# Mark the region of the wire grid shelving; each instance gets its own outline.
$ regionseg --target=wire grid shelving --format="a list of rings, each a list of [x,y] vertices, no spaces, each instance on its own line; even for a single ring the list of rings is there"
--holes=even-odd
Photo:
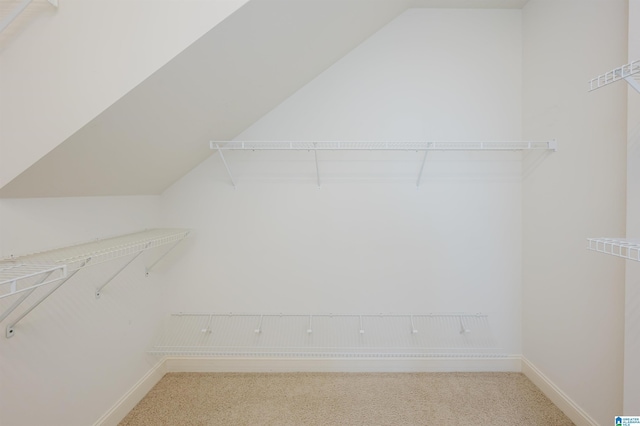
[[[596,252],[603,253],[630,260],[640,261],[640,241],[636,240],[609,238],[588,238],[588,249]]]
[[[433,151],[519,151],[532,150],[557,151],[557,140],[549,141],[210,141],[210,148],[218,152],[233,186],[236,186],[234,178],[223,152],[232,150],[241,151],[307,151],[314,152],[317,184],[319,188],[321,183],[318,156],[318,151],[409,151],[424,152],[416,184],[419,188],[428,152]]]
[[[442,151],[451,150],[456,151],[529,150],[557,150],[557,143],[554,139],[550,141],[464,141],[455,142],[433,141],[303,141],[230,141],[222,142],[210,141],[210,148],[216,150],[294,150],[323,151],[334,150],[391,151]]]
[[[66,278],[67,274],[67,270],[66,265],[60,265],[38,264],[34,265],[23,263],[0,263],[0,299],[37,288],[62,279]]]
[[[159,339],[149,352],[156,355],[223,357],[314,357],[319,358],[356,357],[368,358],[381,357],[489,357],[502,356],[489,327],[488,316],[483,314],[363,315],[339,315],[223,314],[191,314],[179,313],[171,316]]]
[[[51,288],[7,327],[7,338],[14,334],[14,326],[31,311],[80,270],[87,266],[91,266],[130,256],[130,260],[96,290],[96,297],[100,298],[100,291],[144,251],[171,244],[170,248],[146,269],[147,274],[166,254],[191,232],[187,229],[150,229],[143,231],[52,250],[44,251],[0,260],[0,299],[20,294],[13,304],[0,313],[0,322],[5,320],[10,314],[26,301],[35,290],[49,284]]]
[[[607,72],[589,81],[590,86],[589,91],[592,91],[623,79],[627,81],[636,91],[640,92],[640,84],[637,79],[640,78],[640,60],[636,60]]]

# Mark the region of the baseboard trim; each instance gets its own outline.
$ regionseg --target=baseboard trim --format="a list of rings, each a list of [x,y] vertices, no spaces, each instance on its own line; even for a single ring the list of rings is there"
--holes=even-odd
[[[521,356],[508,356],[492,358],[330,358],[257,358],[253,357],[241,358],[211,358],[169,357],[165,358],[166,372],[521,372]]]
[[[598,423],[592,418],[577,404],[570,398],[557,386],[528,360],[522,356],[522,373],[532,382],[572,421],[578,426],[598,426]]]
[[[258,358],[254,357],[242,358],[164,357],[146,374],[102,416],[95,422],[93,426],[116,426],[159,381],[168,372],[521,372],[531,381],[578,426],[599,426],[597,422],[527,359],[518,355],[504,357],[486,358],[351,358]]]
[[[114,406],[95,422],[93,426],[116,426],[142,399],[160,380],[166,374],[166,364],[163,358],[153,367],[127,392],[114,404]]]

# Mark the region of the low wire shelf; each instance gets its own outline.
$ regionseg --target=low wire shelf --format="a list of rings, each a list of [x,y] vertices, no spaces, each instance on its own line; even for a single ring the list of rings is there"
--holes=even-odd
[[[223,357],[318,357],[322,358],[353,357],[486,357],[505,356],[497,345],[489,326],[488,316],[483,314],[433,314],[411,315],[381,314],[369,315],[347,314],[342,315],[324,314],[317,315],[299,314],[227,314],[223,313],[203,314],[178,313],[171,315],[157,342],[149,352],[157,355]]]

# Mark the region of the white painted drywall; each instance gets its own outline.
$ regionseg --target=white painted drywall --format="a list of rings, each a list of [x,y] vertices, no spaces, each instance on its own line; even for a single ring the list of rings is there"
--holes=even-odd
[[[422,155],[414,152],[388,153],[319,153],[322,187],[317,189],[313,153],[228,153],[227,159],[239,185],[233,190],[219,156],[213,156],[167,190],[160,199],[164,222],[197,229],[184,256],[167,269],[167,279],[177,285],[169,286],[166,299],[168,311],[298,313],[374,313],[487,312],[496,335],[505,352],[520,354],[521,250],[521,153],[435,153],[429,156],[420,190],[415,188]],[[521,12],[517,10],[443,10],[409,9],[241,134],[239,140],[517,140],[521,139]]]
[[[112,104],[214,26],[244,4],[247,0],[135,1],[97,0],[62,0],[56,13],[41,17],[14,37],[0,53],[0,188],[6,184]]]
[[[523,355],[580,407],[600,424],[608,424],[622,409],[623,353],[624,265],[621,261],[586,250],[586,237],[625,235],[625,218],[626,86],[614,85],[588,93],[588,80],[626,62],[627,50],[627,1],[530,0],[523,9],[523,125],[525,138],[557,137],[560,150],[533,168],[523,183]]]
[[[158,360],[145,354],[162,319],[159,274],[152,274],[145,279],[144,266],[162,253],[160,248],[144,253],[105,288],[99,300],[94,297],[95,289],[111,277],[128,259],[121,259],[81,270],[20,322],[12,339],[5,339],[5,327],[22,312],[22,307],[1,323],[0,348],[0,424],[10,426],[53,425],[91,425],[151,369]],[[0,200],[0,257],[89,241],[158,226],[159,197],[88,197],[80,199],[46,199]],[[49,287],[45,286],[26,299],[25,308]],[[14,302],[15,298],[0,299],[0,313]]]
[[[640,412],[640,262],[626,261],[625,341],[624,372],[624,415],[635,415]],[[637,219],[640,214],[640,93],[628,86],[627,122],[627,238],[640,238],[640,224]],[[628,62],[640,59],[640,0],[629,0],[629,11]],[[619,84],[626,86],[625,82]]]

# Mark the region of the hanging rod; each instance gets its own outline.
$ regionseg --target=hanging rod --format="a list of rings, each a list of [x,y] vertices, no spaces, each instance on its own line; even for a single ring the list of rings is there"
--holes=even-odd
[[[589,91],[592,91],[623,79],[627,81],[628,84],[640,93],[640,82],[635,78],[640,77],[640,59],[607,72],[589,81],[590,86]]]
[[[353,150],[372,151],[490,151],[546,150],[557,151],[557,140],[548,141],[424,141],[293,141],[210,141],[211,150],[288,150],[327,151]]]

